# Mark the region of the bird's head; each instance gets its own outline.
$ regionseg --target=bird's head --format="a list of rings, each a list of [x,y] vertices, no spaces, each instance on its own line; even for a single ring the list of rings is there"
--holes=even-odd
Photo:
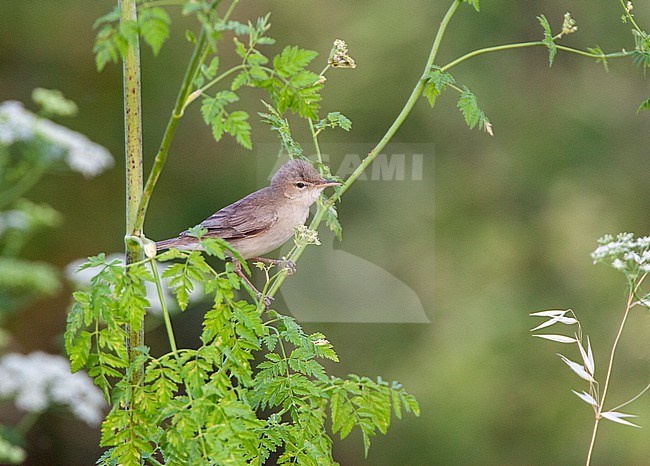
[[[320,174],[309,162],[298,159],[294,159],[284,164],[271,179],[271,188],[281,189],[286,197],[307,206],[312,205],[325,187],[340,185],[342,183],[332,180],[324,179]]]

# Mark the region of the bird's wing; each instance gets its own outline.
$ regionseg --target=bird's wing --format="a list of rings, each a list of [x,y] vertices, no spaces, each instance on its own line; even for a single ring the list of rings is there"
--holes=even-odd
[[[208,230],[207,236],[219,237],[228,240],[256,236],[268,230],[277,222],[278,216],[277,210],[271,199],[269,188],[264,188],[220,210],[207,219],[201,222],[200,226]]]

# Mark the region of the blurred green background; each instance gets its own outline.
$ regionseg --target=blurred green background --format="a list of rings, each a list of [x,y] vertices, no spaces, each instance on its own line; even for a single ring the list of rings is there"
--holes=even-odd
[[[304,323],[306,331],[324,331],[342,359],[329,370],[339,375],[354,373],[399,381],[420,400],[422,415],[394,422],[386,436],[376,437],[365,461],[360,435],[335,443],[335,456],[342,465],[582,464],[592,428],[592,411],[569,391],[587,388],[554,354],[560,350],[576,360],[574,349],[531,338],[529,329],[538,324],[527,313],[549,308],[573,308],[590,336],[601,376],[625,304],[624,276],[592,263],[589,255],[601,235],[627,230],[644,236],[650,229],[649,111],[638,115],[635,108],[650,95],[649,83],[629,60],[612,60],[608,74],[593,60],[560,53],[550,69],[546,49],[534,48],[478,57],[452,70],[457,80],[473,89],[494,126],[495,138],[467,128],[456,106],[457,94],[443,93],[433,111],[423,99],[394,138],[394,143],[435,144],[435,153],[425,155],[422,182],[360,181],[346,194],[339,210],[345,236],[334,247],[376,264],[403,282],[418,295],[430,324]],[[29,197],[50,203],[64,214],[64,225],[33,241],[26,255],[63,266],[77,258],[122,249],[124,226],[121,67],[114,65],[97,74],[92,53],[94,20],[112,8],[114,2],[70,0],[45,1],[1,0],[0,5],[0,100],[16,99],[33,108],[29,98],[33,87],[57,88],[80,106],[79,117],[62,122],[110,149],[118,161],[113,170],[90,182],[73,175],[47,177]],[[395,118],[422,71],[436,28],[449,2],[350,1],[241,2],[235,19],[245,20],[271,12],[273,51],[291,43],[319,51],[323,64],[334,38],[346,39],[358,68],[328,73],[323,111],[340,111],[353,120],[353,131],[327,133],[323,141],[334,144],[359,143],[371,149]],[[160,240],[199,222],[217,209],[260,187],[256,169],[261,158],[275,155],[244,150],[229,139],[216,145],[195,104],[182,121],[146,220],[146,236]],[[543,35],[535,16],[544,13],[558,30],[565,12],[570,10],[580,29],[562,43],[581,48],[598,44],[605,52],[634,47],[629,25],[621,24],[620,3],[583,0],[509,1],[482,1],[480,15],[464,4],[449,26],[437,63],[442,64],[478,47],[538,39]],[[171,39],[156,59],[143,47],[144,142],[148,168],[158,144],[191,50],[183,31],[194,24],[175,13]],[[99,433],[65,415],[49,414],[31,431],[28,464],[94,465]],[[608,405],[613,406],[628,399],[647,384],[650,351],[648,314],[632,313],[620,346]],[[12,350],[60,352],[69,294],[63,293],[10,319]],[[644,430],[603,422],[592,464],[648,464],[650,460],[650,404],[647,396],[629,407]],[[199,331],[200,309],[174,318],[181,340],[191,345]],[[254,118],[254,143],[274,143],[276,136]],[[251,91],[243,102],[251,114],[262,110],[259,92]],[[641,26],[650,24],[650,7],[638,1],[634,11]],[[148,340],[164,349],[158,330]],[[297,130],[305,147],[309,140]]]

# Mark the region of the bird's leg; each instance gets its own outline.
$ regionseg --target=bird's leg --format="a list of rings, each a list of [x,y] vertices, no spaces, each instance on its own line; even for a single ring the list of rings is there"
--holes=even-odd
[[[293,261],[286,259],[273,259],[261,257],[256,257],[251,259],[251,260],[269,264],[275,265],[287,270],[288,275],[293,275],[296,271],[296,265]]]
[[[241,263],[238,261],[233,259],[234,270],[254,292],[258,300],[262,300],[264,307],[268,310],[272,304],[273,298],[269,296],[263,296],[261,292],[255,287],[245,274],[242,269]]]

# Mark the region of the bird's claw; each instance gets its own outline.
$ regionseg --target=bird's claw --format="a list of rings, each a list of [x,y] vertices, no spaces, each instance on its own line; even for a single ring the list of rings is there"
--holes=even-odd
[[[295,262],[291,260],[287,259],[282,261],[282,266],[284,270],[286,270],[288,275],[293,275],[297,270]]]
[[[257,297],[257,300],[262,302],[264,306],[265,310],[268,310],[271,306],[274,299],[273,297],[267,295],[263,295],[260,291],[256,293]]]

